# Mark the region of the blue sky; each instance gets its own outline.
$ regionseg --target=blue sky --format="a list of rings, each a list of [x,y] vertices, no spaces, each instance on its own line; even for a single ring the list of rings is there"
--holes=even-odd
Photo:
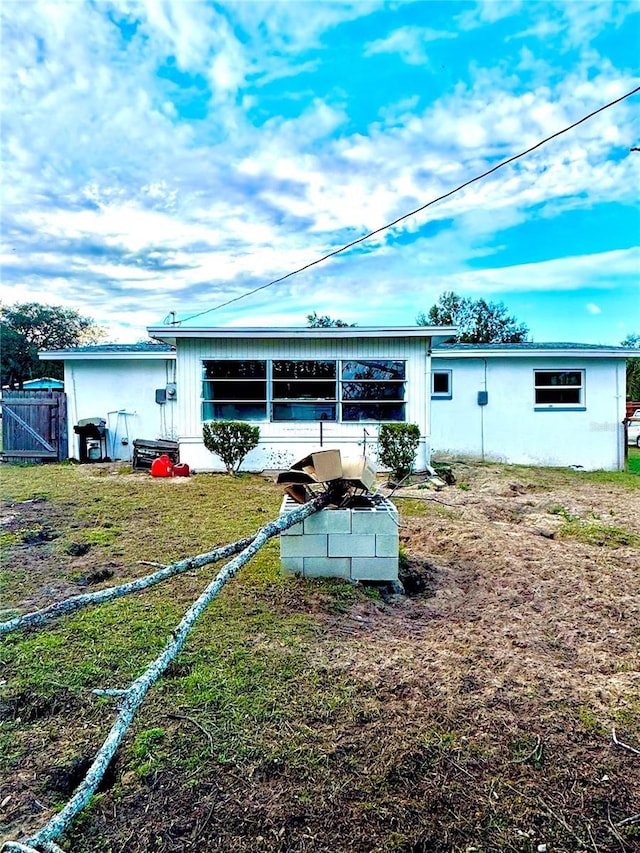
[[[8,0],[2,6],[2,303],[37,301],[76,309],[104,326],[111,341],[134,342],[173,311],[183,320],[272,280],[412,210],[639,85],[640,2],[493,0],[489,2],[201,2],[197,0]],[[410,325],[446,291],[504,302],[537,340],[614,344],[640,329],[640,152],[640,93],[508,167],[342,255],[260,293],[191,321],[214,326],[301,325],[313,310],[363,325]]]

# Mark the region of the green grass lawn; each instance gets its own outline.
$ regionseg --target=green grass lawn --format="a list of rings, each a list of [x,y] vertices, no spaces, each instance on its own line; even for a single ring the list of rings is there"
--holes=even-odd
[[[595,490],[587,502],[591,527],[606,495],[632,495],[640,484],[636,474],[481,465],[481,484],[467,465],[465,487],[401,502],[403,548],[424,580],[425,595],[387,605],[377,590],[334,580],[309,580],[281,575],[277,540],[267,544],[207,609],[178,657],[145,700],[92,805],[60,843],[75,853],[187,853],[198,848],[229,853],[388,853],[510,850],[534,853],[543,842],[555,851],[631,851],[639,836],[634,823],[609,831],[608,813],[617,821],[633,812],[634,755],[611,748],[607,717],[581,683],[557,696],[529,674],[532,654],[561,675],[573,663],[602,579],[619,570],[627,586],[636,535],[621,526],[605,543],[582,535],[584,526],[549,539],[523,528],[513,503],[526,512],[535,500],[575,526],[574,497],[586,483]],[[3,526],[0,571],[0,620],[74,594],[122,582],[154,570],[139,561],[169,563],[248,535],[277,515],[283,490],[262,476],[199,475],[167,481],[109,466],[50,465],[2,467]],[[0,817],[0,840],[38,829],[52,810],[67,800],[112,723],[114,700],[94,697],[93,688],[125,688],[159,653],[177,622],[220,567],[211,566],[171,579],[153,589],[58,620],[47,629],[12,633],[0,639],[0,801],[10,805]],[[483,619],[493,631],[501,621],[468,601],[494,567],[500,536],[508,557],[526,566],[519,577],[511,565],[486,587],[497,590],[499,614],[523,612],[522,633],[497,633],[496,643],[515,641],[503,658],[490,659],[495,641],[482,641]],[[624,592],[626,604],[616,602],[585,653],[609,689],[630,674],[631,650],[607,657],[607,644],[631,624],[630,586]],[[575,626],[572,611],[583,603],[570,572],[566,611],[550,619],[536,610],[546,589],[551,603],[558,599],[558,567],[575,546],[579,555],[590,548],[587,570],[595,578]],[[622,736],[636,744],[637,715],[631,703],[614,713]],[[486,476],[498,482],[489,515],[471,518],[487,487]],[[609,532],[626,522],[609,511],[603,518]],[[553,548],[551,567],[534,580],[536,567]],[[486,695],[480,691],[480,671],[488,666]],[[630,466],[640,466],[640,453],[630,449]],[[445,653],[444,646],[454,631],[460,636]],[[539,620],[541,640],[528,636]],[[449,507],[456,494],[466,506]],[[451,595],[438,600],[440,585]],[[415,563],[418,546],[427,556]]]

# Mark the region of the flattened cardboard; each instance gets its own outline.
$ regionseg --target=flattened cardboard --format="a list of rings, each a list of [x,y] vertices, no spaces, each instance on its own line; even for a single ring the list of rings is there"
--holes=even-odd
[[[293,500],[299,504],[303,504],[307,502],[310,497],[303,484],[291,484],[286,487],[285,491]]]

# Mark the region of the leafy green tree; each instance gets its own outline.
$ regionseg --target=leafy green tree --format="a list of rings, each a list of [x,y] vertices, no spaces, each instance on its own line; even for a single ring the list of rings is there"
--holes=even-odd
[[[92,319],[81,316],[77,311],[54,306],[48,306],[37,303],[26,303],[0,307],[0,341],[1,347],[0,370],[0,384],[21,389],[25,381],[47,375],[56,378],[62,378],[63,372],[62,362],[39,362],[38,351],[70,348],[81,345],[95,343],[104,336],[104,332]]]
[[[636,358],[631,358],[627,359],[626,382],[626,397],[628,401],[640,402],[640,357]],[[630,334],[620,343],[623,346],[640,350],[640,334]]]
[[[462,297],[453,292],[445,292],[439,297],[438,302],[431,307],[425,316],[423,312],[415,319],[418,326],[443,326],[450,325],[459,327],[455,341],[462,343],[520,343],[528,340],[529,330],[527,326],[508,314],[506,306],[502,303],[488,302],[482,298],[475,300],[468,297]]]
[[[351,324],[339,319],[332,319],[327,315],[319,316],[314,310],[313,314],[307,314],[307,326],[311,328],[320,328],[339,327],[343,328],[356,326],[356,323]]]

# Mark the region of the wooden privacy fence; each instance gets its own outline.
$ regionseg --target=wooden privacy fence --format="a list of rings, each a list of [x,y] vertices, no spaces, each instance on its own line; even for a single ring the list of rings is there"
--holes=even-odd
[[[0,402],[2,415],[2,459],[9,462],[42,461],[62,461],[68,457],[66,394],[60,391],[33,390],[35,391],[4,391]]]

